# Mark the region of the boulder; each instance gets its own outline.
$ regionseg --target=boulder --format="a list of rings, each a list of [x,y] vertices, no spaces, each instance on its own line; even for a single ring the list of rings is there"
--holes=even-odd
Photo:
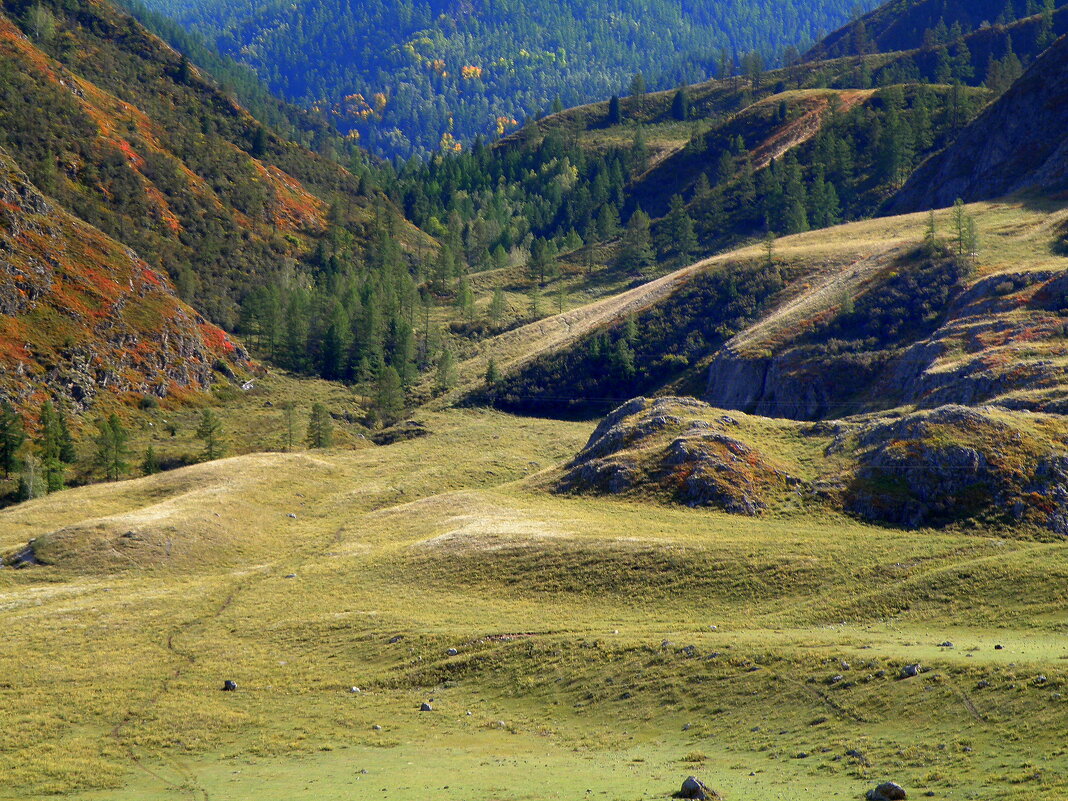
[[[233,692],[237,690],[237,685],[235,681],[229,679],[224,681],[222,691]]]
[[[718,796],[712,791],[701,781],[693,776],[689,776],[683,783],[680,791],[676,793],[674,797],[682,799],[696,799],[701,800],[715,798]]]
[[[427,702],[423,702],[420,707],[420,712],[428,712],[433,711],[431,704]]]
[[[919,675],[921,668],[919,664],[911,664],[903,667],[901,671],[900,676],[902,679],[915,677],[915,676]]]
[[[907,793],[901,786],[893,782],[885,782],[867,792],[866,797],[868,801],[905,801],[907,798]]]

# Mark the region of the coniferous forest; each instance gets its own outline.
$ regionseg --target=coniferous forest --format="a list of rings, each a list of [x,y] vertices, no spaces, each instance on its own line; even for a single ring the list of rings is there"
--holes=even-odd
[[[698,4],[667,0],[623,4],[594,0],[571,0],[561,3],[544,0],[410,1],[383,0],[355,3],[333,0],[292,3],[239,0],[182,0],[176,3],[148,0],[149,8],[173,16],[214,43],[220,51],[252,67],[272,89],[289,100],[319,109],[345,131],[356,132],[365,148],[386,155],[424,154],[474,137],[511,131],[528,117],[606,97],[627,88],[634,74],[641,73],[649,89],[664,89],[714,76],[725,52],[736,60],[752,52],[769,64],[792,58],[824,34],[848,20],[853,10],[876,5],[848,0],[738,0]]]

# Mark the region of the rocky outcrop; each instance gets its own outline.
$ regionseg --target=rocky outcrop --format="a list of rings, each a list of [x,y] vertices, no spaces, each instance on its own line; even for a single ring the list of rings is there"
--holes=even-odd
[[[590,492],[606,494],[653,493],[690,506],[716,508],[732,513],[756,516],[766,510],[773,496],[799,486],[801,482],[742,439],[735,429],[738,423],[728,416],[719,415],[707,404],[688,398],[635,399],[620,407],[602,421],[581,453],[569,464],[555,488],[562,492]]]
[[[149,266],[131,250],[57,208],[31,185],[11,159],[0,149],[0,396],[25,407],[43,395],[61,397],[76,409],[88,408],[99,393],[164,397],[177,392],[200,391],[209,388],[221,366],[232,377],[249,369],[249,359],[242,347],[178,299],[167,278]]]
[[[895,214],[949,206],[959,197],[968,202],[995,198],[1026,189],[1039,189],[1049,194],[1068,190],[1068,65],[1068,37],[1062,37],[1034,63],[1021,79],[965,129],[951,146],[922,165],[887,206],[886,213]]]
[[[978,517],[1036,524],[1062,535],[1068,533],[1068,458],[1051,449],[1051,442],[1039,432],[1024,428],[1002,410],[948,406],[929,412],[914,413],[898,420],[871,424],[857,438],[859,465],[846,496],[846,509],[865,519],[913,528],[939,525]]]
[[[862,340],[843,343],[857,350],[841,349],[842,312],[825,320],[823,330],[801,328],[792,336],[781,337],[765,351],[751,345],[743,350],[729,343],[711,360],[706,398],[712,405],[766,416],[808,420],[829,419],[902,405],[932,408],[949,404],[975,405],[992,402],[1018,409],[1064,412],[1068,404],[1059,388],[1068,383],[1068,369],[1061,358],[1068,306],[1068,273],[1048,269],[990,275],[967,287],[960,279],[948,294],[943,308],[932,307],[923,297],[914,298],[916,307],[925,307],[934,319],[933,325],[883,343],[880,349],[864,349]],[[910,295],[898,296],[898,302],[914,303]],[[882,291],[877,284],[870,292],[875,295]],[[921,267],[915,283],[924,278]],[[858,311],[850,322],[856,328]],[[878,299],[867,305],[880,308]],[[860,321],[870,329],[872,321]]]

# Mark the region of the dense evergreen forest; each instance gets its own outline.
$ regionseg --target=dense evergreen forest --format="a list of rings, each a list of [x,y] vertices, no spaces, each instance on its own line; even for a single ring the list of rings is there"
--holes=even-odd
[[[603,98],[626,88],[637,73],[651,90],[707,79],[752,52],[768,63],[797,59],[799,51],[847,20],[851,12],[875,5],[869,0],[733,0],[696,4],[670,0],[612,3],[605,0],[476,0],[472,2],[392,0],[353,3],[348,0],[308,0],[298,3],[243,0],[147,0],[151,9],[175,18],[217,44],[220,51],[249,65],[283,97],[323,110],[343,130],[357,133],[365,148],[387,155],[423,154],[483,135],[502,133],[543,112]]]

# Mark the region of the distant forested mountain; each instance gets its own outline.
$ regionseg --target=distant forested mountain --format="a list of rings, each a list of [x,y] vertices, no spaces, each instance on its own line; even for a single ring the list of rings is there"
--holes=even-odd
[[[705,79],[754,56],[768,62],[790,59],[825,32],[847,21],[853,8],[871,8],[874,0],[735,0],[691,4],[680,0],[562,0],[302,0],[298,2],[240,0],[146,0],[149,8],[172,17],[217,43],[219,50],[251,66],[276,91],[289,99],[323,110],[341,129],[359,134],[363,145],[386,155],[412,155],[485,134],[503,133],[541,112],[598,99],[629,89],[634,74],[641,73],[649,90]]]

